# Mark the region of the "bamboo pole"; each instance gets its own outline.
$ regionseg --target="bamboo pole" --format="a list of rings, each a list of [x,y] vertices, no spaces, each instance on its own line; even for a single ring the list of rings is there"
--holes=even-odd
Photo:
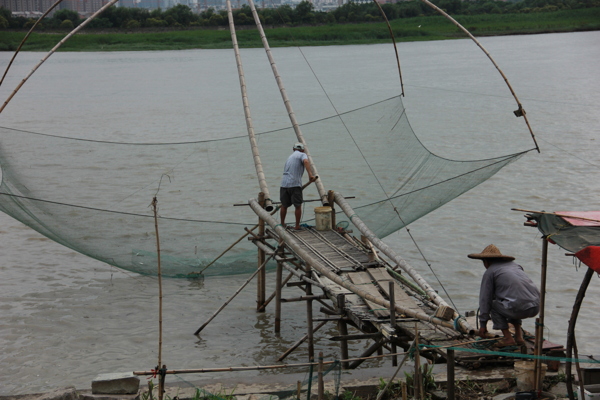
[[[194,332],[194,335],[198,335],[221,311],[234,299],[261,270],[274,255],[270,255],[264,262],[246,281],[219,309],[199,328]]]
[[[16,57],[27,40],[32,33],[39,24],[54,8],[60,4],[64,0],[57,0],[54,4],[50,6],[43,15],[38,18],[34,24],[30,29],[22,40],[12,57],[8,64],[2,77],[0,80],[0,86],[1,86],[10,68]]]
[[[257,12],[253,0],[248,0],[248,4],[251,10],[259,33],[276,81],[285,106],[287,111],[298,141],[305,145],[305,152],[308,157],[313,176],[317,176],[319,175],[315,164],[309,151],[292,107],[276,65],[258,13]],[[321,202],[325,205],[327,205],[327,193],[320,178],[319,180],[315,181]]]
[[[306,295],[310,297],[306,302],[307,316],[308,349],[309,361],[313,362],[314,358],[314,348],[313,327],[313,323],[312,300],[310,299],[312,292],[312,285],[307,283],[306,288]],[[306,272],[308,276],[311,276],[311,265],[307,261],[306,266],[307,272]]]
[[[487,50],[484,47],[470,32],[457,21],[443,10],[427,0],[420,0],[424,3],[451,21],[456,26],[472,39],[474,42],[485,54],[500,74],[505,82],[516,102],[519,108],[513,113],[518,117],[522,116],[524,119],[536,148],[539,154],[540,150],[537,141],[527,118],[526,113],[516,94],[507,78],[503,72]]]
[[[337,307],[339,311],[341,317],[345,317],[345,294],[341,293],[337,295]],[[348,331],[347,322],[343,319],[338,320],[338,329],[342,337],[348,336]],[[343,338],[340,342],[341,350],[341,355],[342,359],[348,359],[348,340]],[[342,369],[349,369],[349,363],[347,362],[341,362]]]
[[[401,268],[425,291],[427,296],[438,306],[442,305],[450,307],[425,280],[407,262],[402,259],[386,244],[377,237],[361,220],[339,192],[335,192],[335,198],[336,202],[342,209],[357,229],[376,247],[397,264]],[[455,312],[457,327],[464,333],[474,333],[473,328],[468,324],[464,318],[459,318]],[[453,322],[451,326],[445,325],[451,328],[456,329]]]
[[[538,356],[542,355],[543,336],[544,332],[545,300],[546,287],[548,244],[548,240],[544,236],[542,246],[541,282],[540,285],[540,309],[539,316],[536,320],[536,328],[535,349],[534,354]],[[535,390],[539,391],[542,390],[542,362],[537,357],[534,362]]]
[[[281,312],[282,278],[282,271],[283,269],[282,262],[277,262],[276,281],[276,294],[275,299],[276,297],[275,308],[275,333],[279,333],[281,329],[280,325],[281,323]]]
[[[566,383],[568,395],[570,400],[574,400],[575,399],[573,391],[572,380],[572,362],[570,361],[572,357],[573,345],[575,342],[575,327],[580,308],[586,292],[594,272],[589,266],[580,286],[580,288],[577,294],[571,315],[568,326],[566,356],[568,360],[565,365]]]
[[[324,398],[324,384],[323,363],[323,352],[319,352],[318,375],[318,400],[323,400]]]
[[[277,361],[281,361],[284,359],[303,343],[308,339],[308,333],[303,336],[287,350],[286,351],[283,355],[278,358]],[[315,333],[329,321],[323,321],[317,325],[313,330],[313,334]]]
[[[264,304],[266,297],[266,269],[263,268],[258,274],[257,279],[257,312],[265,312]],[[265,225],[264,220],[259,218],[258,227],[258,235],[261,239],[264,238],[265,230]],[[257,253],[257,265],[260,266],[264,263],[265,259],[265,253],[259,246]],[[265,194],[262,192],[260,192],[258,197],[260,205],[264,208],[265,206]]]
[[[400,64],[399,56],[396,42],[394,34],[391,26],[386,14],[380,4],[378,0],[372,0],[378,8],[381,14],[385,21],[388,28],[395,52],[397,64],[399,75],[401,90],[401,96],[404,97],[404,91],[403,82]]]
[[[0,109],[0,114],[16,94],[25,83],[48,58],[63,44],[75,34],[86,26],[90,22],[105,10],[109,7],[116,3],[119,0],[111,0],[103,6],[74,29],[68,34],[43,57],[38,63],[30,72],[17,86],[9,96]]]
[[[272,211],[273,207],[261,161],[254,130],[246,88],[246,85],[241,56],[239,50],[232,11],[231,1],[227,0],[226,2],[229,27],[233,45],[238,73],[244,111],[248,135],[250,143],[256,172],[259,183],[260,190],[265,194],[265,210]]]
[[[376,398],[376,400],[380,400],[387,391],[387,390],[406,361],[407,360],[410,353],[410,348],[414,347],[415,341],[413,340],[406,352],[400,364],[390,379],[386,384],[384,388],[380,390]],[[404,385],[403,388],[403,392],[404,392],[406,388]]]
[[[152,206],[154,217],[156,239],[157,257],[157,269],[159,293],[159,316],[158,320],[159,326],[158,355],[157,369],[159,369],[162,364],[162,343],[163,339],[162,334],[162,308],[163,299],[162,284],[161,261],[160,243],[158,226],[157,197],[155,196],[152,201]],[[159,400],[163,400],[164,386],[164,375],[160,374],[158,392]]]
[[[389,308],[389,301],[373,295],[363,290],[357,286],[343,279],[321,263],[321,261],[313,257],[299,245],[294,237],[288,233],[278,222],[261,208],[255,199],[250,199],[249,204],[257,214],[267,222],[296,254],[307,262],[320,273],[339,285],[368,300],[385,308]],[[421,320],[450,328],[455,329],[454,322],[441,319],[427,314],[419,310],[410,309],[396,304],[396,311]],[[472,329],[465,321],[459,320],[458,325],[463,329],[464,333],[471,333]],[[338,195],[336,192],[336,200]],[[466,325],[470,329],[465,328]]]

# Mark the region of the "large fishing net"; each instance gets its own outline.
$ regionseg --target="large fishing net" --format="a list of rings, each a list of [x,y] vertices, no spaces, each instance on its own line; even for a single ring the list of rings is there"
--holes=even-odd
[[[259,192],[249,141],[246,135],[221,140],[160,144],[129,144],[73,139],[0,127],[0,162],[2,169],[2,183],[0,187],[0,209],[51,239],[79,252],[117,267],[144,274],[155,274],[157,270],[157,248],[152,200],[157,197],[162,272],[170,276],[185,276],[200,270],[258,222],[256,215],[245,203]],[[326,189],[338,191],[347,197],[361,219],[380,237],[384,237],[421,217],[484,181],[524,153],[477,161],[452,161],[434,155],[421,144],[408,123],[400,96],[339,115],[302,125],[302,131]],[[296,138],[291,128],[257,134],[261,158],[272,199],[277,203],[282,167]],[[242,273],[256,268],[255,247],[244,239],[207,271],[205,275]],[[305,206],[305,222],[311,224],[312,208],[321,204],[308,202]],[[318,198],[313,185],[305,190],[305,199]],[[348,220],[338,213],[337,221]]]

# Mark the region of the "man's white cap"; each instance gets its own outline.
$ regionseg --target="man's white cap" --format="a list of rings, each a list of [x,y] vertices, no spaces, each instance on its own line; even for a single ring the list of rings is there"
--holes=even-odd
[[[299,142],[298,142],[294,145],[293,149],[298,150],[304,150],[304,144]]]

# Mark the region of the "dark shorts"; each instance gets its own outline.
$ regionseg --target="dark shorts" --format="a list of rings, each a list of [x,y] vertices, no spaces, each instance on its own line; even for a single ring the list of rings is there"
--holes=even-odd
[[[280,187],[280,200],[283,207],[287,208],[291,206],[292,204],[297,207],[301,206],[303,199],[303,192],[301,187],[294,187],[288,188]]]
[[[490,311],[490,316],[493,322],[493,328],[499,330],[504,329],[508,329],[508,323],[515,325],[521,325],[524,318],[530,318],[536,316],[539,312],[539,306],[534,306],[525,310],[515,312],[506,308],[502,302],[493,299],[492,308]]]

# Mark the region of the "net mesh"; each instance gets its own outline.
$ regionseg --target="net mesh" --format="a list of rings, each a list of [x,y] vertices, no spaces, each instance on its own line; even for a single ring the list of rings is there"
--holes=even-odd
[[[151,201],[157,196],[162,272],[168,276],[186,276],[200,270],[257,222],[257,217],[248,206],[233,206],[257,196],[259,189],[247,136],[224,139],[182,143],[116,143],[67,138],[0,127],[0,161],[2,169],[2,183],[0,187],[0,210],[8,214],[53,240],[86,255],[124,269],[144,274],[155,274],[157,267],[155,225]],[[302,125],[302,131],[326,189],[354,197],[350,202],[361,219],[380,237],[384,237],[428,213],[484,181],[524,153],[477,161],[453,161],[433,155],[421,144],[410,126],[399,96],[349,112]],[[296,139],[293,130],[289,128],[260,133],[257,137],[262,162],[272,199],[277,202],[282,169]],[[244,240],[203,273],[209,275],[243,273],[256,269],[255,248]],[[319,198],[313,185],[305,190],[305,200]],[[311,224],[313,215],[311,203],[307,203],[304,222]],[[336,221],[348,221],[339,212]]]

